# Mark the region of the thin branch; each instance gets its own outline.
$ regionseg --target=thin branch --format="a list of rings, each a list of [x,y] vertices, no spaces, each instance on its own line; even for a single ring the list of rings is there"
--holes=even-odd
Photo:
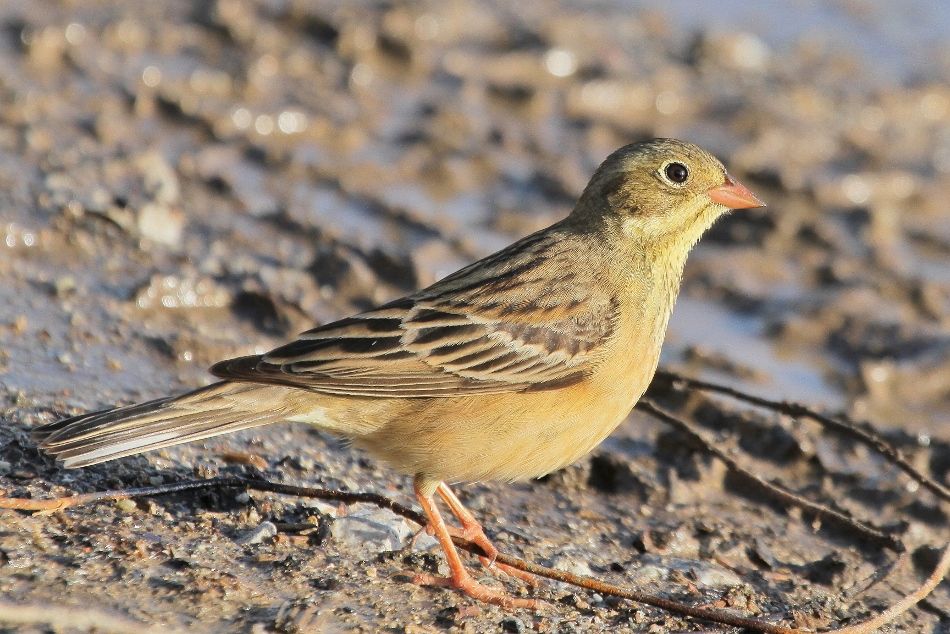
[[[201,480],[189,480],[149,487],[131,488],[88,493],[42,500],[19,498],[0,497],[0,509],[9,509],[35,511],[47,513],[72,507],[90,504],[102,501],[113,501],[202,490],[239,487],[300,497],[317,498],[350,504],[357,503],[369,503],[388,510],[420,524],[426,523],[423,515],[391,499],[376,493],[343,491],[292,485],[260,479],[222,476]]]
[[[725,464],[730,471],[751,482],[773,498],[787,505],[797,507],[812,513],[819,517],[855,532],[871,542],[879,544],[899,553],[905,551],[905,546],[900,540],[889,534],[850,517],[844,513],[822,504],[808,500],[780,485],[766,480],[740,465],[734,458],[711,442],[693,425],[658,407],[650,401],[642,399],[636,404],[636,409],[641,410],[676,428],[687,435],[707,452],[715,456]]]
[[[391,499],[375,493],[350,492],[292,485],[265,480],[225,476],[203,480],[187,481],[156,486],[97,492],[44,500],[0,497],[0,508],[49,512],[102,501],[111,501],[190,491],[236,487],[302,497],[323,499],[346,503],[370,503],[387,509],[422,526],[427,522],[422,514]],[[668,599],[609,584],[595,579],[538,565],[500,552],[495,561],[553,580],[656,607],[676,614],[734,627],[740,627],[765,634],[801,634],[807,630],[790,628],[736,615],[725,611],[696,607]],[[453,536],[456,546],[479,556],[486,555],[478,545]]]
[[[929,595],[947,576],[950,571],[950,545],[944,547],[941,558],[931,574],[921,586],[875,617],[854,625],[834,630],[834,634],[868,634],[875,631],[905,612]]]
[[[872,588],[886,580],[893,574],[895,570],[904,565],[911,559],[911,552],[908,550],[886,564],[878,568],[864,579],[841,593],[846,599],[852,599],[867,592]]]
[[[316,498],[347,503],[369,503],[379,506],[420,525],[425,525],[424,515],[387,497],[374,493],[350,492],[292,485],[265,480],[236,477],[219,477],[205,480],[179,482],[160,486],[99,492],[45,500],[0,497],[0,508],[43,511],[47,512],[95,502],[126,499],[180,492],[236,487],[302,497]],[[680,615],[768,634],[804,634],[812,630],[787,627],[722,611],[695,607],[661,597],[645,594],[588,577],[541,566],[500,552],[496,561],[530,573],[579,587],[649,605]],[[950,571],[950,545],[948,545],[934,571],[924,584],[879,615],[861,623],[841,629],[827,630],[824,634],[868,634],[900,615],[924,599]],[[458,547],[477,555],[484,555],[483,551],[475,544],[459,538],[452,538]]]
[[[499,552],[496,561],[524,571],[602,594],[610,595],[659,608],[672,613],[697,619],[769,634],[804,634],[807,630],[782,626],[755,619],[742,617],[725,611],[696,607],[665,598],[610,584],[594,578],[545,567]],[[456,540],[456,545],[462,545]],[[474,552],[471,548],[465,549]]]
[[[657,379],[704,391],[722,394],[738,400],[798,418],[809,418],[827,428],[862,442],[894,464],[922,486],[926,488],[945,501],[950,502],[950,489],[933,479],[922,473],[906,460],[898,449],[892,446],[867,424],[862,427],[853,422],[828,416],[799,403],[773,400],[749,394],[725,385],[690,378],[668,370],[657,370],[655,375]]]

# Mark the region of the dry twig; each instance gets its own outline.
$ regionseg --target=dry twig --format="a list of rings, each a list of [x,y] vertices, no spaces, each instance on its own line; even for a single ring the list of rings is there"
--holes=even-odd
[[[906,548],[900,540],[891,535],[848,516],[844,513],[819,503],[811,501],[789,490],[783,486],[766,480],[740,465],[734,458],[711,442],[693,425],[642,398],[635,408],[651,415],[683,432],[701,448],[721,460],[729,470],[757,486],[767,494],[782,503],[800,508],[854,532],[865,539],[891,549],[896,552],[903,552]]]
[[[855,439],[865,444],[897,466],[914,480],[946,502],[950,502],[950,489],[933,479],[922,473],[906,460],[898,449],[892,446],[868,425],[860,426],[853,422],[825,415],[800,403],[774,400],[752,395],[725,385],[694,379],[666,370],[656,370],[656,379],[668,382],[675,387],[681,386],[703,391],[721,394],[757,406],[798,418],[810,418],[824,427]]]
[[[419,513],[387,497],[374,493],[351,492],[299,486],[259,479],[236,477],[218,477],[205,480],[187,481],[151,487],[96,492],[45,500],[0,497],[0,508],[49,512],[92,503],[192,491],[233,487],[335,501],[347,504],[360,503],[374,504],[423,526],[426,519]],[[607,583],[600,580],[549,568],[502,553],[496,558],[499,562],[530,573],[593,591],[656,607],[679,615],[767,634],[799,634],[810,630],[792,628],[719,610],[691,606],[680,602]],[[896,552],[905,553],[905,546],[897,538],[827,506],[806,499],[778,484],[770,482],[742,467],[731,455],[715,446],[693,425],[642,399],[637,407],[686,434],[705,451],[723,461],[732,472],[752,483],[781,503],[800,508],[854,532],[863,538],[885,546]],[[656,376],[677,388],[687,387],[721,394],[792,416],[811,418],[825,427],[857,439],[868,445],[943,500],[950,500],[950,490],[918,471],[874,431],[821,414],[801,404],[776,401],[747,394],[727,386],[693,379],[660,369]],[[924,599],[950,571],[950,545],[948,545],[930,577],[918,588],[879,615],[860,623],[835,630],[828,630],[826,634],[865,634],[875,631]],[[0,603],[0,622],[58,624],[56,611],[37,612],[33,606],[17,606]],[[95,619],[100,628],[123,631],[132,621],[98,612],[89,612],[87,616]],[[484,554],[477,545],[455,537],[457,547],[477,555]],[[892,569],[909,560],[903,555],[887,569]]]
[[[950,571],[950,544],[944,548],[941,558],[931,574],[920,587],[905,596],[899,601],[875,617],[854,625],[834,630],[834,634],[868,634],[877,630],[927,597],[947,576]]]
[[[219,477],[205,480],[187,481],[158,486],[98,492],[45,500],[0,497],[0,508],[50,512],[90,503],[210,489],[237,487],[303,497],[317,498],[345,503],[372,503],[421,525],[425,525],[425,518],[418,512],[384,496],[374,493],[351,492],[299,486],[265,480],[236,477]],[[802,634],[810,630],[786,627],[751,618],[742,617],[729,612],[692,606],[675,601],[610,584],[596,579],[549,568],[501,553],[497,556],[497,561],[527,572],[594,591],[657,607],[679,615],[768,634]],[[863,623],[840,630],[830,630],[826,634],[864,634],[895,618],[927,596],[946,574],[950,566],[950,546],[948,546],[934,572],[926,583],[880,615]],[[477,545],[459,538],[453,538],[458,547],[477,555],[485,555]]]
[[[45,500],[0,497],[0,508],[50,512],[103,501],[112,501],[166,494],[235,487],[302,497],[323,499],[347,504],[368,503],[387,509],[422,526],[427,522],[422,514],[391,499],[376,493],[352,492],[293,485],[260,479],[223,476],[204,480],[185,481],[150,487],[122,489],[82,494]],[[693,607],[676,601],[623,588],[594,579],[538,565],[500,552],[495,561],[541,576],[605,594],[628,599],[663,609],[681,615],[769,634],[794,634],[799,631],[758,620],[739,616],[724,611]],[[480,556],[486,555],[477,544],[456,537],[452,537],[457,547]]]

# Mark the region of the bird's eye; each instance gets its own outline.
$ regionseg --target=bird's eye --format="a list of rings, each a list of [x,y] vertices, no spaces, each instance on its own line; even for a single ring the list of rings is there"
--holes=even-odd
[[[664,172],[667,178],[672,182],[678,184],[682,184],[686,182],[689,177],[689,172],[687,168],[684,164],[677,162],[672,162],[665,166]]]

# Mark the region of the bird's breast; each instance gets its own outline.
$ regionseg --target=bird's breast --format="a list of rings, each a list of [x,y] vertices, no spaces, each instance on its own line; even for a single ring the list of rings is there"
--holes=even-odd
[[[530,392],[516,392],[458,397],[390,401],[385,412],[386,421],[375,432],[355,437],[353,441],[402,471],[452,482],[492,480],[521,480],[541,476],[572,463],[591,451],[623,421],[646,388],[656,367],[660,342],[655,333],[631,328],[634,323],[621,321],[616,336],[625,338],[608,342],[609,353],[584,380],[564,388]]]

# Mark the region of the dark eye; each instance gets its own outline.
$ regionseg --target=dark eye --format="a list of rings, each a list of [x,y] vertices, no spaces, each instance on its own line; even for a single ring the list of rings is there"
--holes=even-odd
[[[665,176],[672,182],[680,184],[685,183],[689,176],[689,173],[687,167],[681,163],[677,162],[672,162],[667,165],[665,169]]]

